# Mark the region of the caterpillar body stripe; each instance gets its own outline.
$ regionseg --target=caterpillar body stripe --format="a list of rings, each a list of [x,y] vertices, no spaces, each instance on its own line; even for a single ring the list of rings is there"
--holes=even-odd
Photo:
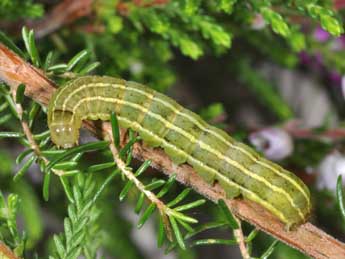
[[[310,191],[297,176],[262,157],[252,149],[244,144],[236,141],[223,131],[206,123],[199,116],[183,107],[170,98],[147,87],[140,84],[110,77],[90,76],[84,76],[70,81],[55,92],[49,104],[48,111],[48,125],[50,129],[52,140],[56,145],[68,148],[74,145],[78,140],[82,120],[88,119],[95,120],[109,120],[112,110],[116,113],[121,127],[131,128],[139,133],[144,142],[154,147],[160,146],[176,164],[189,163],[203,179],[210,183],[219,182],[229,198],[233,198],[241,194],[245,198],[255,201],[270,211],[289,227],[300,224],[306,221],[311,211]]]

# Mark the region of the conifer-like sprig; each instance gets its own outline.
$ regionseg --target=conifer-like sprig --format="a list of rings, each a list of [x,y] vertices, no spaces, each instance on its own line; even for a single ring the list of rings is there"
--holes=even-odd
[[[130,134],[129,145],[125,145],[121,150],[119,146],[120,141],[118,121],[114,112],[111,116],[112,135],[109,136],[111,140],[110,149],[117,167],[127,179],[128,181],[120,193],[119,198],[122,201],[128,194],[131,188],[135,186],[140,192],[135,210],[137,214],[142,211],[145,197],[149,200],[149,204],[147,207],[142,213],[137,225],[138,229],[142,227],[157,208],[159,215],[159,227],[157,243],[159,247],[163,244],[164,238],[167,237],[169,241],[173,241],[173,235],[181,249],[186,249],[186,248],[181,231],[180,226],[184,227],[187,231],[192,231],[192,226],[190,225],[198,222],[197,220],[185,214],[185,211],[198,207],[205,203],[205,199],[201,199],[175,207],[177,205],[182,202],[189,192],[189,188],[183,191],[173,200],[166,204],[162,200],[172,187],[175,181],[175,177],[173,176],[167,181],[159,180],[155,180],[148,184],[143,184],[138,178],[148,167],[152,162],[149,160],[145,161],[136,172],[133,172],[131,167],[127,166],[130,164],[131,156],[128,158],[131,148],[140,138],[136,137],[132,134]],[[152,191],[156,190],[157,194]]]

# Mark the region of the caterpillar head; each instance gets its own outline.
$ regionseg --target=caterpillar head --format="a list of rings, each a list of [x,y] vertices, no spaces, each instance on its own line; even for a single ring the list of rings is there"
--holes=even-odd
[[[51,139],[55,145],[59,147],[66,148],[70,148],[77,144],[78,144],[80,121],[75,118],[71,112],[65,111],[54,111],[51,116],[49,122],[49,126],[51,134]]]

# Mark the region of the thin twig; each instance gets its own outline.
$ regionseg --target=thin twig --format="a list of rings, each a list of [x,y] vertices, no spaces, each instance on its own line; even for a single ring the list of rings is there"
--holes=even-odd
[[[73,23],[77,20],[83,17],[91,16],[93,8],[93,4],[94,0],[65,0],[63,1],[59,1],[59,3],[47,12],[43,18],[36,20],[29,20],[16,22],[0,21],[0,28],[5,30],[10,33],[14,35],[19,34],[19,33],[24,25],[32,29],[34,29],[36,38],[41,38],[46,36],[61,28],[66,25]]]
[[[234,230],[234,234],[239,246],[240,251],[243,259],[250,259],[250,256],[248,251],[247,248],[245,241],[245,237],[244,237],[242,229],[240,220],[235,217],[236,220],[239,226],[239,228]]]
[[[114,140],[112,134],[109,134],[108,137],[111,140],[110,145],[110,149],[112,153],[115,162],[117,166],[121,171],[127,178],[128,180],[133,182],[137,189],[146,196],[148,200],[155,204],[163,220],[165,228],[166,228],[169,240],[173,240],[170,233],[172,232],[170,226],[168,217],[171,213],[171,209],[165,205],[165,203],[160,200],[154,193],[146,189],[143,183],[137,179],[137,178],[131,170],[129,170],[124,161],[120,158],[119,153],[117,149],[114,144]]]
[[[302,121],[296,119],[292,119],[279,126],[275,125],[263,127],[257,126],[252,127],[249,131],[254,132],[259,131],[271,127],[279,127],[288,133],[292,137],[295,139],[307,139],[319,141],[336,142],[344,139],[345,135],[345,128],[327,128],[323,129],[304,126]]]
[[[119,156],[118,150],[116,148],[114,144],[112,136],[108,136],[111,140],[110,149],[112,153],[115,162],[117,166],[121,171],[127,178],[128,180],[133,182],[140,192],[145,194],[145,195],[151,202],[156,204],[157,208],[161,211],[165,212],[165,205],[161,200],[157,198],[155,194],[150,191],[146,190],[146,189],[143,183],[137,179],[137,178],[131,170],[127,167],[125,163]]]
[[[133,154],[137,159],[144,160],[150,159],[154,167],[168,175],[170,175],[174,172],[178,181],[193,188],[197,192],[215,202],[220,199],[224,199],[231,210],[237,217],[250,223],[259,229],[312,257],[320,259],[330,259],[345,258],[345,245],[316,227],[310,223],[306,223],[291,231],[286,231],[283,224],[273,215],[256,203],[243,199],[227,199],[224,190],[217,184],[212,186],[207,183],[194,171],[192,167],[186,164],[177,166],[172,161],[164,152],[162,149],[148,147],[141,143],[135,143],[133,150]],[[39,70],[31,66],[3,45],[0,43],[0,80],[4,81],[10,86],[15,89],[20,83],[24,83],[26,86],[25,94],[37,102],[47,105],[51,96],[55,90],[55,85]],[[101,138],[111,134],[111,125],[108,123],[103,123],[103,129],[97,128],[93,122],[86,121],[83,126]]]
[[[0,258],[5,259],[20,259],[19,257],[15,255],[15,253],[2,242],[0,240]]]
[[[133,4],[138,7],[146,8],[162,6],[167,4],[171,1],[169,0],[153,0],[149,2],[144,1],[140,0],[133,0],[132,3]],[[116,6],[116,9],[119,13],[120,14],[124,16],[128,16],[129,12],[129,7],[130,3],[121,1],[119,1]]]
[[[40,159],[46,164],[44,165],[48,165],[49,161],[46,157],[42,156],[39,146],[34,139],[34,137],[27,122],[28,121],[23,120],[23,108],[21,104],[17,103],[15,105],[16,111],[19,117],[22,128],[25,135],[29,143],[30,147],[39,159]],[[52,169],[52,172],[57,175],[60,176],[64,175],[64,171]],[[14,100],[16,100],[16,92],[14,88],[10,88],[12,89],[12,95]]]
[[[22,128],[25,135],[28,141],[31,148],[38,157],[42,156],[41,155],[41,153],[39,147],[34,139],[33,135],[28,124],[24,119],[23,121],[23,109],[21,104],[17,103],[15,105],[16,111],[19,117]],[[16,92],[12,87],[12,92],[13,100],[16,100]]]
[[[319,129],[311,128],[304,127],[302,123],[300,121],[296,120],[291,120],[286,123],[282,126],[284,130],[286,130],[292,137],[297,138],[320,140],[322,140],[335,141],[343,139],[345,136],[345,129],[341,128],[333,128],[327,129],[320,131]]]
[[[36,22],[33,22],[27,25],[35,30],[35,35],[37,38],[41,38],[55,31],[65,25],[69,24],[82,17],[90,15],[92,11],[92,6],[93,0],[64,0],[57,5],[42,19]]]

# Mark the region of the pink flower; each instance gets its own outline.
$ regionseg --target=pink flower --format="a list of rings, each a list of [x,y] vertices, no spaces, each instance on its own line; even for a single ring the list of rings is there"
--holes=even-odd
[[[345,176],[345,158],[340,152],[336,151],[329,154],[325,157],[323,159],[319,165],[318,167],[317,174],[316,186],[319,190],[326,189],[335,192],[336,188],[336,184],[338,175],[342,175]]]
[[[290,155],[293,151],[293,141],[290,135],[285,131],[279,128],[266,128],[261,130],[254,133],[250,134],[249,141],[255,146],[257,150],[263,152],[266,157],[272,160],[281,160],[285,158]]]
[[[330,34],[326,31],[321,28],[322,27],[317,27],[314,32],[314,37],[317,41],[321,42],[325,42],[330,39]]]

